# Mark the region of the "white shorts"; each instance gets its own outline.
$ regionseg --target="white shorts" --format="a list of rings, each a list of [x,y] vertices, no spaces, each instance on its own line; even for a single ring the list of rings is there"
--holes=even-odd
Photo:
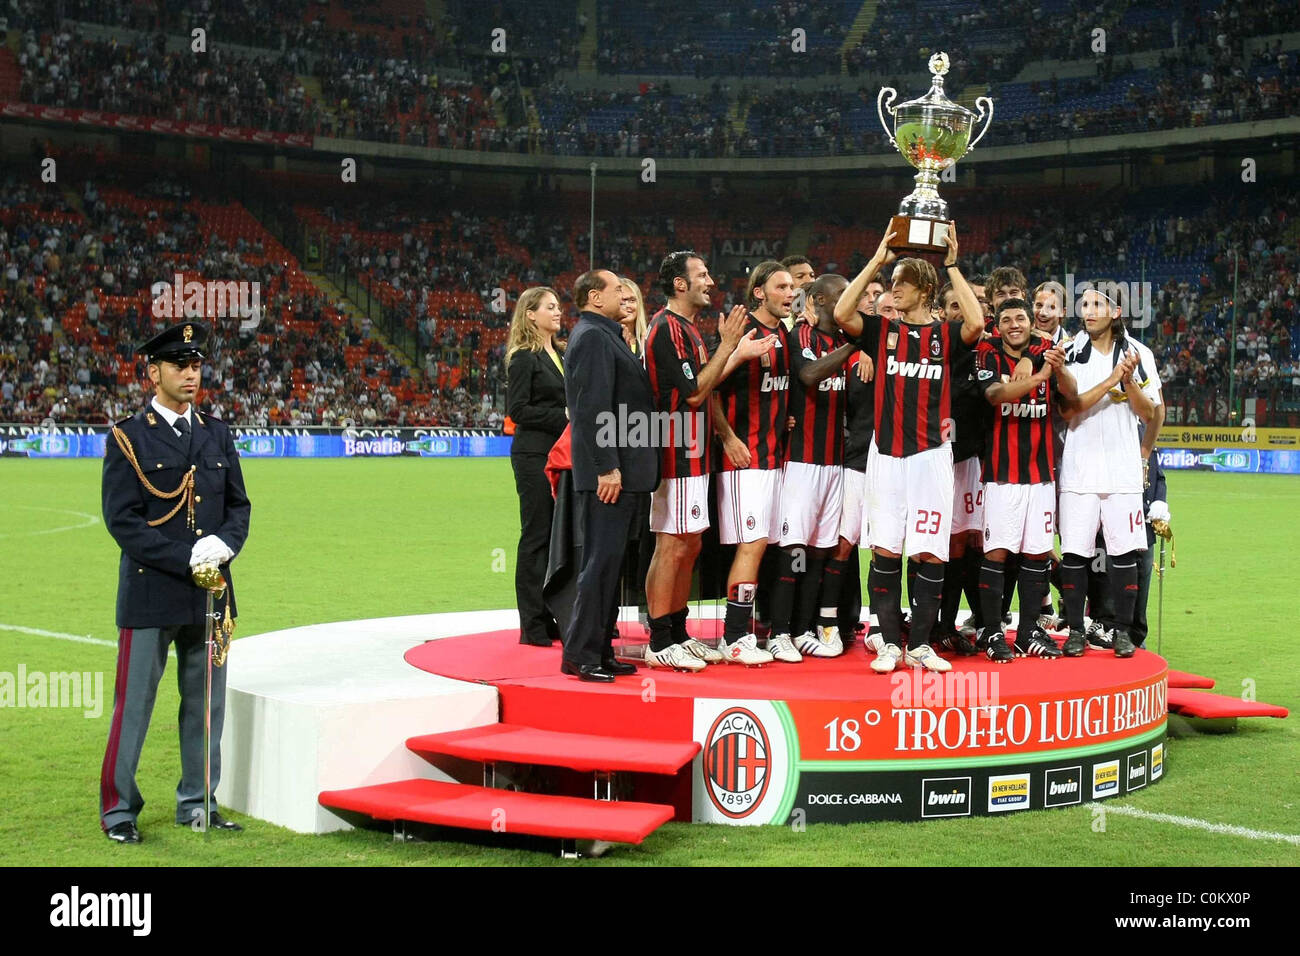
[[[656,490],[651,495],[650,529],[655,532],[678,534],[699,533],[709,527],[708,497],[709,475],[663,479]]]
[[[833,547],[838,541],[843,494],[843,467],[817,465],[799,462],[787,462],[784,467],[781,491],[779,514],[781,523],[779,541],[781,547],[797,545],[819,548]]]
[[[1018,484],[989,482],[984,487],[984,511],[983,548],[985,552],[1003,548],[1014,553],[1034,555],[1050,553],[1053,549],[1056,524],[1056,498],[1055,483]]]
[[[984,485],[981,479],[982,465],[980,456],[973,456],[953,464],[954,482],[953,515],[951,533],[955,534],[971,531],[982,532],[984,528]]]
[[[873,439],[869,452],[867,472],[868,534],[870,547],[915,557],[927,552],[942,561],[948,561],[951,528],[954,480],[951,448],[948,444],[909,456],[897,458],[880,454]]]
[[[782,484],[782,471],[778,469],[745,469],[719,472],[717,476],[718,517],[720,542],[726,546],[779,537],[780,492]]]
[[[866,480],[865,470],[859,471],[855,469],[845,468],[843,480],[843,499],[839,531],[839,537],[844,539],[855,545],[861,540],[866,502],[865,498]]]
[[[1095,552],[1098,524],[1102,529],[1107,553],[1116,556],[1132,551],[1146,550],[1147,546],[1143,498],[1141,492],[1117,493],[1102,495],[1062,491],[1059,497],[1059,520],[1062,552],[1076,554],[1083,557],[1092,557]]]

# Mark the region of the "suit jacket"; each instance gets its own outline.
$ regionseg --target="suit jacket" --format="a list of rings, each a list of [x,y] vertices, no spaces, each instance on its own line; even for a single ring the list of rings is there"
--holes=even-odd
[[[520,349],[512,355],[508,368],[507,391],[507,413],[516,426],[511,452],[547,454],[568,423],[564,376],[545,352]]]
[[[584,311],[569,338],[567,351],[566,390],[572,423],[572,460],[575,491],[596,491],[598,475],[619,468],[624,492],[650,492],[658,486],[660,452],[654,444],[653,399],[649,378],[643,366],[624,341],[620,323],[596,313]],[[644,425],[632,432],[638,420]]]
[[[102,507],[106,527],[121,549],[116,617],[119,629],[203,625],[207,593],[192,582],[188,559],[198,538],[215,534],[238,554],[247,538],[251,505],[246,493],[239,458],[228,426],[217,419],[193,409],[191,443],[188,453],[170,425],[149,406],[133,417],[117,424],[130,442],[142,473],[159,493],[175,491],[191,466],[195,466],[194,528],[188,526],[185,504],[170,519],[153,528],[147,523],[169,513],[181,498],[161,499],[146,488],[112,435],[108,437],[102,475]],[[236,614],[229,564],[222,566],[231,616]]]

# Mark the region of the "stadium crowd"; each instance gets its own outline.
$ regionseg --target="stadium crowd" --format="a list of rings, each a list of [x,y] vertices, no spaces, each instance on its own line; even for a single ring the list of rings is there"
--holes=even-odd
[[[434,376],[426,386],[370,332],[370,320],[363,315],[350,322],[344,305],[308,284],[292,260],[269,256],[272,237],[228,240],[205,228],[203,207],[190,201],[189,188],[177,180],[158,179],[134,193],[86,180],[71,199],[56,189],[38,189],[8,173],[0,205],[0,420],[104,423],[121,418],[143,402],[143,364],[131,347],[171,321],[153,314],[151,288],[158,281],[170,283],[175,274],[259,284],[261,306],[246,329],[238,316],[217,321],[223,332],[203,373],[207,402],[217,415],[244,424],[434,424],[484,428],[499,425],[501,417],[477,391],[478,376]]]
[[[984,9],[928,4],[907,19],[882,14],[847,58],[850,83],[841,87],[833,40],[845,30],[838,6],[788,2],[712,14],[722,33],[732,24],[743,42],[756,20],[777,29],[780,40],[757,40],[759,49],[728,52],[664,14],[661,0],[645,0],[625,17],[601,14],[598,67],[626,73],[630,61],[658,71],[723,77],[706,93],[674,94],[670,82],[622,91],[579,90],[558,71],[575,68],[578,42],[590,30],[563,1],[549,6],[545,32],[515,3],[498,3],[490,13],[517,45],[509,56],[485,52],[488,36],[469,36],[454,17],[442,29],[426,21],[400,30],[401,16],[380,13],[374,33],[355,4],[348,5],[351,29],[330,28],[294,3],[253,24],[253,6],[232,2],[144,8],[85,0],[71,5],[62,21],[48,8],[19,4],[10,26],[23,30],[18,55],[22,101],[292,133],[462,149],[599,156],[752,157],[856,154],[889,151],[873,107],[876,85],[856,85],[851,77],[889,62],[896,73],[900,50],[917,49],[917,68],[931,48],[947,47],[953,60],[953,77],[987,80],[999,112],[988,142],[1008,144],[1175,128],[1296,115],[1298,52],[1275,44],[1250,54],[1247,41],[1300,25],[1300,13],[1274,0],[1258,8],[1235,2],[1209,12],[1190,2],[1169,22],[1152,18],[1124,0],[1049,12],[1032,0],[1019,0],[1010,17],[1027,25],[1011,47],[968,42],[999,29]],[[94,39],[72,19],[179,31],[199,22],[229,30],[246,46],[235,52],[215,45],[196,66],[188,47],[167,47],[162,32],[142,32],[135,38]],[[1045,56],[1092,57],[1084,42],[1092,22],[1110,24],[1112,53],[1097,57],[1096,77],[1011,83],[1027,60]],[[820,75],[788,64],[829,64],[826,87],[814,93],[786,88],[759,92],[745,86],[743,76]],[[786,26],[807,21],[812,53],[790,54]],[[1153,68],[1134,69],[1132,55],[1147,48],[1165,51]],[[319,84],[319,97],[308,94],[305,76]]]

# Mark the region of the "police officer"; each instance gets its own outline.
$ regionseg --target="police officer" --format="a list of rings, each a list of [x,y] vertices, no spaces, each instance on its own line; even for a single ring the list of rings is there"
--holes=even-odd
[[[108,439],[102,477],[102,506],[106,527],[121,549],[116,615],[119,643],[113,716],[101,774],[101,824],[110,841],[140,843],[137,818],[145,802],[134,780],[169,645],[175,643],[181,699],[179,726],[182,772],[176,795],[176,824],[201,824],[204,804],[204,695],[208,653],[205,641],[206,592],[192,582],[191,568],[204,563],[218,563],[227,583],[225,597],[217,599],[216,610],[236,614],[229,563],[245,544],[251,508],[229,427],[193,407],[209,331],[199,322],[185,322],[166,329],[137,349],[148,359],[148,374],[157,392],[147,407],[114,427]],[[220,742],[225,700],[225,668],[213,668],[211,702],[211,786],[215,792],[220,776]],[[222,831],[243,829],[216,812],[215,796],[208,826]]]

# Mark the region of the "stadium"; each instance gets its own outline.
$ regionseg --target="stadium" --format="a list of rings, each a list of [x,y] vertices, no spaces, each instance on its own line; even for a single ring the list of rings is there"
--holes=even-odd
[[[1300,487],[1300,191],[1300,10],[1281,2],[1015,0],[994,9],[969,0],[756,0],[749,3],[567,0],[210,0],[182,3],[13,0],[0,17],[0,574],[0,788],[10,809],[0,858],[7,866],[1027,866],[1294,866],[1299,655],[1287,637]],[[973,497],[1006,482],[1072,495],[1070,474],[1103,475],[1079,497],[1140,499],[1163,476],[1121,535],[1104,499],[1082,534],[1053,496],[1043,546],[1013,543],[1004,567],[982,517],[948,531],[967,471]],[[584,431],[606,360],[584,359],[603,321],[667,437],[647,460],[621,418],[614,469]],[[166,602],[231,609],[238,572],[239,624],[213,686],[221,756],[204,768],[203,669],[223,623],[200,615],[194,655],[149,614]],[[546,447],[523,451],[541,416],[518,391],[520,350],[557,396]],[[938,506],[893,538],[886,517],[932,488],[913,464],[945,459]],[[978,387],[979,428],[966,428],[949,393],[964,351]],[[1126,445],[1070,443],[1090,407],[1123,422]],[[867,398],[858,499],[847,501],[856,393]],[[1039,457],[1006,466],[991,437],[1024,427]],[[757,538],[749,506],[761,468],[786,477],[763,498]],[[167,804],[178,765],[177,801],[219,831],[195,834]],[[621,493],[635,513],[606,545],[598,536]],[[550,292],[557,330],[537,319],[536,288]],[[980,611],[990,579],[1005,597],[995,617]],[[1136,467],[1152,462],[1135,487],[1104,484]],[[1093,311],[1105,307],[1118,330],[1093,334]],[[145,554],[194,548],[188,567]],[[217,574],[210,592],[189,580],[203,566]],[[549,449],[553,491],[536,492]],[[157,660],[137,662],[147,632]]]

